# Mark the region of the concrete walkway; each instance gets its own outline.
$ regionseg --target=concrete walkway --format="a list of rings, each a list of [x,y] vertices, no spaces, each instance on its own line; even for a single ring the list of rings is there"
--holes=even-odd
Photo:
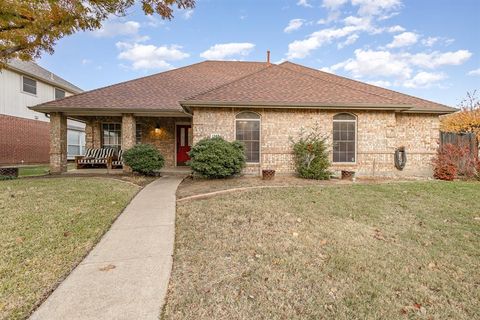
[[[98,244],[37,310],[30,319],[54,320],[59,319],[158,319],[166,293],[171,270],[174,239],[175,207],[175,192],[183,177],[178,176],[165,176],[148,185],[136,196]]]

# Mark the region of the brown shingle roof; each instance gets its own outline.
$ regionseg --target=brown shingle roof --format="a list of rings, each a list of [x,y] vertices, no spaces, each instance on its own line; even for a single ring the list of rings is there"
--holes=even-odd
[[[332,105],[351,106],[397,106],[401,105],[407,108],[411,106],[407,103],[400,102],[391,98],[354,88],[348,87],[332,82],[323,80],[305,73],[295,71],[276,65],[272,64],[267,67],[247,76],[187,99],[183,104],[201,104],[210,102],[230,104],[267,105],[273,104],[299,106],[328,106]]]
[[[146,111],[160,111],[179,112],[183,111],[181,104],[186,107],[194,105],[255,105],[324,107],[333,106],[365,108],[378,108],[427,112],[449,113],[457,110],[443,105],[323,72],[288,62],[277,65],[258,62],[205,61],[200,63],[86,92],[59,100],[48,102],[32,108],[38,111],[85,110]]]
[[[60,111],[65,109],[126,110],[136,109],[140,111],[183,111],[179,101],[191,96],[229,82],[267,67],[268,63],[258,62],[205,61],[196,64],[109,86],[89,91],[62,99],[48,102],[32,107],[36,110],[52,110],[56,108]]]

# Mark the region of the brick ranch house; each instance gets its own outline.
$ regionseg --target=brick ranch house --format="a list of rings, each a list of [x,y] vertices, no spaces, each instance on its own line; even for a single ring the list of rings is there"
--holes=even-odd
[[[101,88],[31,107],[33,110],[50,114],[51,123],[50,137],[51,141],[50,161],[52,174],[66,171],[66,118],[76,119],[86,123],[86,148],[108,147],[125,150],[139,143],[154,144],[165,157],[167,167],[185,165],[191,145],[206,137],[219,136],[231,141],[236,139],[245,142],[247,161],[245,173],[258,174],[264,169],[274,169],[281,174],[294,172],[291,138],[297,136],[303,126],[307,128],[317,124],[328,137],[331,148],[332,170],[351,170],[365,176],[431,176],[431,159],[436,150],[439,136],[439,115],[455,112],[454,108],[320,71],[289,62],[274,64],[267,62],[245,62],[206,61],[196,64]],[[394,167],[394,154],[397,147],[404,147],[407,154],[407,163],[403,171]]]

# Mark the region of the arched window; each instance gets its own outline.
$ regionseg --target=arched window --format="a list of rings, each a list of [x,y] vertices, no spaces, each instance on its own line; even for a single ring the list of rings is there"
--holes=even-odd
[[[333,163],[356,163],[356,141],[357,119],[354,115],[346,113],[341,113],[333,116]]]
[[[245,145],[245,153],[247,162],[252,163],[259,163],[260,155],[260,117],[257,113],[251,112],[241,112],[236,115],[236,140],[243,142]]]

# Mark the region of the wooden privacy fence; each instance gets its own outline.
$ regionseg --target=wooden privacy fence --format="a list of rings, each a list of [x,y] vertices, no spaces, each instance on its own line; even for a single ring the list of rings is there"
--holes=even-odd
[[[447,144],[451,144],[464,147],[468,146],[470,150],[471,156],[478,156],[478,142],[475,133],[460,133],[444,132],[440,132],[440,146]]]

